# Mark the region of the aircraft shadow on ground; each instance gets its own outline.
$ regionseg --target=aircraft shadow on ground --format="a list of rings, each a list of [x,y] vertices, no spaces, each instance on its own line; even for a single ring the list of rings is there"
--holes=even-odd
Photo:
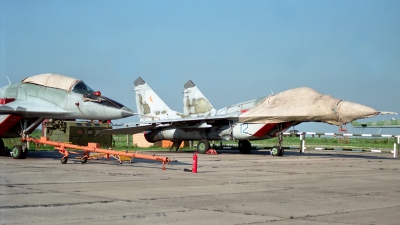
[[[60,160],[62,157],[62,155],[56,151],[30,151],[28,157],[31,158],[36,158]],[[120,165],[118,161],[115,158],[111,157],[108,161],[106,158],[100,158],[92,160],[88,160],[88,163],[108,163],[111,165]],[[159,164],[161,165],[161,162],[153,160],[149,160],[138,158],[134,158],[132,162],[133,163]],[[70,154],[70,158],[68,162],[69,163],[77,163],[81,164],[81,163],[78,157],[82,156],[82,154]],[[170,165],[191,165],[191,163],[187,163],[178,161],[171,159]],[[128,161],[123,161],[123,164],[130,164],[130,162]],[[143,154],[150,155],[155,154],[155,152],[151,154],[147,152]],[[163,155],[157,153],[156,155],[162,156]],[[161,153],[163,152],[158,152]]]
[[[377,160],[397,160],[394,158],[390,158],[389,153],[375,153],[373,153],[377,155],[369,154],[366,152],[348,152],[347,154],[343,154],[338,151],[329,151],[322,153],[323,152],[306,151],[306,153],[300,153],[299,150],[285,150],[285,155],[282,157],[313,157],[336,158],[363,158]],[[58,160],[62,159],[62,155],[56,151],[30,151],[28,158],[44,158]],[[154,154],[161,156],[164,154],[168,153],[173,155],[174,153],[179,154],[193,154],[195,150],[191,151],[179,151],[177,152],[173,151],[169,152],[161,151],[143,152],[143,154],[151,155]],[[109,160],[103,158],[93,160],[89,160],[88,163],[106,163],[110,165],[120,165],[116,159],[112,158]],[[230,155],[237,155],[240,157],[246,157],[246,154],[242,154],[237,150],[217,150],[218,154],[221,155],[225,154]],[[160,164],[162,164],[157,161],[135,158],[132,163]],[[252,150],[252,153],[249,155],[257,155],[270,156],[270,150]],[[187,162],[183,162],[174,160],[172,155],[170,165],[191,165],[191,159]],[[79,154],[71,154],[68,163],[80,163],[79,159],[74,157],[82,156]],[[130,164],[130,161],[124,161],[123,164]],[[203,154],[199,154],[200,158]],[[208,155],[206,156],[212,157],[212,155]],[[385,156],[380,155],[385,154]]]
[[[378,159],[376,160],[383,159],[387,160],[389,159],[393,159],[395,158],[390,158],[389,153],[372,153],[377,155],[374,155],[368,154],[368,152],[352,152],[348,151],[347,154],[343,153],[340,153],[340,151],[328,151],[324,153],[311,151],[306,151],[306,153],[300,153],[299,150],[294,149],[290,150],[285,149],[285,153],[283,157],[287,156],[310,157],[315,157],[338,158],[357,158]],[[240,153],[239,150],[234,150],[230,149],[232,150],[217,150],[218,154],[229,154],[245,156],[245,155]],[[269,155],[270,157],[270,151],[268,150],[259,150],[253,149],[251,155]],[[195,151],[184,151],[187,153],[192,153]],[[385,154],[385,156],[380,155]]]
[[[384,159],[386,160],[391,159],[395,159],[393,158],[385,157],[379,154],[384,154],[389,155],[386,153],[373,153],[377,155],[374,155],[368,154],[365,152],[349,152],[348,154],[344,154],[336,152],[325,152],[327,153],[314,152],[310,151],[305,153],[293,152],[291,152],[285,151],[285,155],[294,155],[302,157],[316,157],[335,158],[357,158],[378,159]]]

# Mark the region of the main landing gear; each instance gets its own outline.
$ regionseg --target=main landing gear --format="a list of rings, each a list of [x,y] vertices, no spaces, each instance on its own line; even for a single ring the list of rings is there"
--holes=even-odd
[[[250,154],[252,149],[251,143],[247,140],[240,140],[238,144],[239,150],[241,154]],[[208,140],[207,139],[203,139],[199,141],[197,145],[197,149],[198,153],[203,154],[205,154],[210,148],[210,144]]]
[[[199,141],[197,145],[197,149],[198,153],[203,154],[205,154],[210,148],[210,144],[208,140],[207,139],[203,139]]]
[[[278,139],[279,145],[277,146],[273,146],[271,150],[271,155],[274,156],[283,156],[284,154],[284,150],[282,146],[282,140],[283,142],[281,131],[278,135]],[[251,154],[252,148],[250,141],[246,140],[239,140],[238,145],[239,150],[241,154]],[[207,139],[203,139],[199,141],[197,145],[197,149],[198,153],[203,154],[204,154],[208,151],[210,147],[210,143]]]
[[[247,140],[239,140],[238,147],[241,154],[250,154],[251,152],[252,147],[250,142]]]

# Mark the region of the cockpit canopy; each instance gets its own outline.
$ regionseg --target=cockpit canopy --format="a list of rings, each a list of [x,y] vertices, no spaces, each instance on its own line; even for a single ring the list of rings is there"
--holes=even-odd
[[[30,77],[26,78],[21,82],[24,83],[29,83],[43,86],[48,87],[56,88],[66,90],[66,91],[78,94],[82,94],[86,96],[94,94],[94,90],[87,85],[81,80],[61,75],[57,74],[40,74]]]
[[[66,91],[70,92],[74,86],[75,87],[77,84],[82,83],[84,87],[85,86],[87,87],[86,90],[88,89],[87,85],[84,84],[81,80],[74,78],[65,76],[58,74],[52,74],[49,73],[45,74],[41,74],[29,77],[22,80],[22,83],[29,83],[43,86],[48,87],[66,90]]]

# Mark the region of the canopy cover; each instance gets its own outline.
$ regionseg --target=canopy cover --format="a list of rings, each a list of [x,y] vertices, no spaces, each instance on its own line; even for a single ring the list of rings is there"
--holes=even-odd
[[[44,74],[41,74],[29,77],[22,80],[22,83],[28,83],[40,85],[48,87],[62,89],[68,91],[69,91],[72,86],[78,82],[82,81],[81,80],[61,75],[57,74],[53,74],[48,73]]]
[[[321,94],[311,88],[301,87],[300,88],[292,89],[274,95],[270,95],[253,108],[244,113],[239,116],[239,122],[256,123],[277,123],[294,121],[303,122],[322,122],[335,125],[343,125],[357,119],[372,117],[380,113],[374,109],[360,104],[347,101],[343,101],[330,96]]]

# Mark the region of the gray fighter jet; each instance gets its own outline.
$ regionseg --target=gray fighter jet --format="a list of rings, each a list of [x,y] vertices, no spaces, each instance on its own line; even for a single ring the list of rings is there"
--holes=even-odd
[[[252,148],[249,140],[265,139],[278,137],[280,145],[272,148],[272,155],[282,156],[284,152],[281,145],[283,132],[293,126],[303,122],[322,122],[340,126],[357,119],[371,117],[384,112],[356,103],[340,100],[327,95],[323,95],[310,88],[302,87],[289,90],[276,94],[240,103],[216,110],[195,85],[191,80],[184,85],[184,113],[180,113],[170,109],[140,76],[134,83],[136,95],[136,104],[140,122],[129,127],[117,129],[104,130],[100,133],[109,134],[129,134],[143,132],[147,141],[152,142],[163,140],[170,140],[174,142],[173,146],[177,148],[183,140],[199,140],[197,148],[200,153],[205,153],[210,147],[209,140],[238,140],[238,146],[241,153],[249,154]]]
[[[107,120],[118,119],[134,115],[133,111],[121,104],[102,95],[100,91],[95,91],[88,86],[81,80],[57,74],[42,74],[26,78],[19,82],[0,88],[0,154],[4,155],[8,153],[5,149],[2,138],[6,138],[25,137],[35,130],[44,119],[74,119],[97,120]],[[28,151],[25,145],[17,145],[12,148],[12,156],[17,159],[26,158]]]

